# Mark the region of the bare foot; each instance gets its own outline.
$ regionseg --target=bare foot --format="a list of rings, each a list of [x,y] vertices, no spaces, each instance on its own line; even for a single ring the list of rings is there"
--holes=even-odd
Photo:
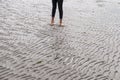
[[[54,23],[50,23],[50,26],[54,26]]]
[[[61,27],[64,27],[64,25],[62,24],[58,25]]]

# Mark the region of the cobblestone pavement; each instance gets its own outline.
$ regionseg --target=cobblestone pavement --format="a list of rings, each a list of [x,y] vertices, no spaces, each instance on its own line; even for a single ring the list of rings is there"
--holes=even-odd
[[[53,27],[49,26],[48,24],[50,20],[51,4],[51,0],[0,0],[0,80],[120,80],[120,0],[64,0],[64,21],[65,27],[61,27],[57,26],[58,18],[56,15],[56,25]]]

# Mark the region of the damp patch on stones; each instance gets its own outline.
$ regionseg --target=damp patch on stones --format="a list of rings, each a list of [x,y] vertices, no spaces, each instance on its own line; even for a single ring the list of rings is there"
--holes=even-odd
[[[98,7],[104,7],[106,5],[102,4],[98,4]]]
[[[35,64],[39,64],[43,62],[44,61],[39,61]]]
[[[97,3],[105,2],[107,1],[101,0],[96,0]]]
[[[120,5],[120,2],[117,3]]]

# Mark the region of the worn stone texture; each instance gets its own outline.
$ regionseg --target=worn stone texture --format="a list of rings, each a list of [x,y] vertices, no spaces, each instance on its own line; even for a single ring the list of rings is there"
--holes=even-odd
[[[120,0],[64,0],[64,21],[65,27],[59,27],[58,24],[59,20],[58,17],[58,13],[57,11],[55,26],[49,26],[51,9],[51,0],[0,0],[0,80],[120,80]]]

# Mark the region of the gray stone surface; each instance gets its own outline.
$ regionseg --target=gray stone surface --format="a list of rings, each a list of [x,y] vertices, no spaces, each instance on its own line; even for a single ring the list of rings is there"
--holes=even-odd
[[[0,0],[0,80],[120,80],[120,0],[64,0],[64,21],[65,27],[58,27],[58,12],[56,18],[56,25],[53,27],[49,26],[51,9],[51,0]]]

